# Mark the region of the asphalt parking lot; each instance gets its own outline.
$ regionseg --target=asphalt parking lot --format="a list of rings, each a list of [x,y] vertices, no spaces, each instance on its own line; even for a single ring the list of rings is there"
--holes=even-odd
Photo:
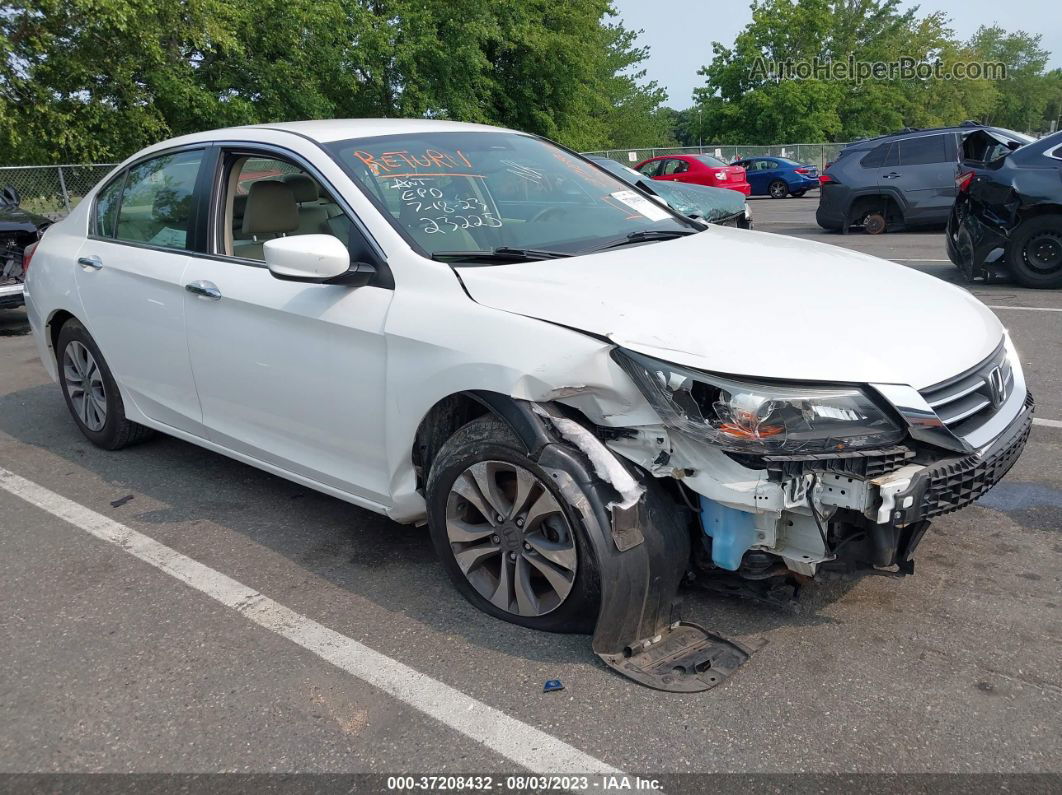
[[[0,475],[0,563],[0,771],[511,773],[530,765],[561,770],[583,763],[635,773],[851,772],[892,773],[1062,772],[1062,292],[1032,291],[1003,281],[966,288],[996,311],[1015,340],[1039,408],[1031,442],[1010,476],[976,506],[938,520],[919,549],[916,575],[908,578],[869,577],[814,586],[797,613],[695,591],[684,593],[683,617],[739,640],[768,642],[726,685],[688,697],[646,690],[615,675],[592,655],[588,637],[540,634],[500,622],[473,609],[449,586],[423,529],[406,527],[182,442],[162,437],[115,454],[93,448],[78,432],[37,358],[22,311],[0,311],[0,467],[30,483]],[[800,199],[752,199],[755,228],[851,247],[959,284],[939,230],[878,236],[826,234],[814,226],[815,195]],[[841,317],[823,320],[821,343],[832,334],[887,334],[889,329],[864,329],[839,306]],[[268,600],[235,598],[212,569]],[[98,536],[115,529],[97,514],[136,532],[109,544]],[[561,679],[564,691],[542,693],[546,679]],[[896,323],[919,323],[896,306]]]

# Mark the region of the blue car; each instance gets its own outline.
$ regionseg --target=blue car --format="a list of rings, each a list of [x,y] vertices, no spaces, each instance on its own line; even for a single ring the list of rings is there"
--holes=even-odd
[[[808,190],[819,187],[818,169],[812,165],[800,163],[786,158],[770,156],[748,158],[736,161],[731,165],[738,165],[746,168],[746,178],[752,189],[751,195],[767,195],[773,198],[784,198],[789,195],[801,198]]]

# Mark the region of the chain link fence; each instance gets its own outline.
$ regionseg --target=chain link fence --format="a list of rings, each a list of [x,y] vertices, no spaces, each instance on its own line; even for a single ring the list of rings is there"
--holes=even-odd
[[[728,163],[736,159],[761,156],[783,157],[818,167],[821,171],[828,162],[832,162],[846,143],[821,143],[819,144],[791,144],[763,146],[759,145],[706,145],[694,147],[665,147],[603,150],[583,153],[587,155],[608,157],[630,166],[652,157],[669,154],[706,154],[714,156]]]
[[[54,219],[62,218],[75,207],[89,190],[113,168],[113,164],[75,164],[52,166],[22,166],[0,167],[0,188],[11,186],[19,192],[21,208],[30,212]]]
[[[114,164],[71,164],[54,166],[20,166],[0,167],[0,188],[12,185],[21,195],[21,206],[28,211],[54,219],[65,216],[75,207],[89,190],[112,169]],[[630,166],[649,158],[666,154],[709,154],[728,162],[738,158],[760,156],[779,156],[814,165],[821,170],[835,158],[846,143],[827,143],[823,144],[747,145],[707,145],[695,147],[659,147],[614,149],[589,152],[583,154],[608,157]]]

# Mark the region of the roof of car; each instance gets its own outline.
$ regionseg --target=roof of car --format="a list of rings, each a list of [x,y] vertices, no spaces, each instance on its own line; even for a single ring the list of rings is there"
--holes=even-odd
[[[396,134],[411,134],[427,132],[477,132],[500,131],[506,129],[489,125],[428,119],[340,119],[312,120],[262,124],[248,126],[289,132],[311,138],[322,143],[326,143],[351,138],[374,137]]]
[[[894,132],[866,138],[854,141],[844,148],[855,147],[861,147],[871,144],[877,144],[889,139],[947,132],[966,132],[978,129],[1000,129],[992,125],[972,123],[968,122],[963,124],[944,127],[919,129],[914,127]]]

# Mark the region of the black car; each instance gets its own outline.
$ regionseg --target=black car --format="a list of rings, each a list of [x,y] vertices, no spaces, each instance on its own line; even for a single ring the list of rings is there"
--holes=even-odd
[[[963,144],[967,137],[976,131],[987,131],[993,137],[1015,148],[1030,142],[1031,138],[1012,131],[967,122],[957,127],[904,131],[900,133],[863,140],[845,147],[825,170],[821,179],[820,202],[816,214],[817,223],[825,229],[846,232],[856,225],[872,235],[901,227],[945,225],[956,194],[955,180]]]
[[[957,179],[958,194],[948,222],[946,242],[949,257],[969,279],[988,276],[996,270],[1007,270],[1016,282],[1030,288],[1062,288],[1062,135],[1061,131],[1013,151],[993,146],[990,140],[971,138],[967,145],[960,175]]]
[[[23,210],[19,205],[20,199],[18,191],[11,187],[7,187],[0,191],[0,309],[6,309],[20,306],[24,303],[23,292],[24,273],[23,268],[23,254],[25,247],[38,240],[43,232],[52,222],[48,219]]]
[[[660,200],[679,213],[714,224],[748,229],[752,227],[752,218],[744,195],[734,190],[701,185],[683,184],[648,179],[642,174],[612,159],[594,156],[588,159],[622,180]]]

